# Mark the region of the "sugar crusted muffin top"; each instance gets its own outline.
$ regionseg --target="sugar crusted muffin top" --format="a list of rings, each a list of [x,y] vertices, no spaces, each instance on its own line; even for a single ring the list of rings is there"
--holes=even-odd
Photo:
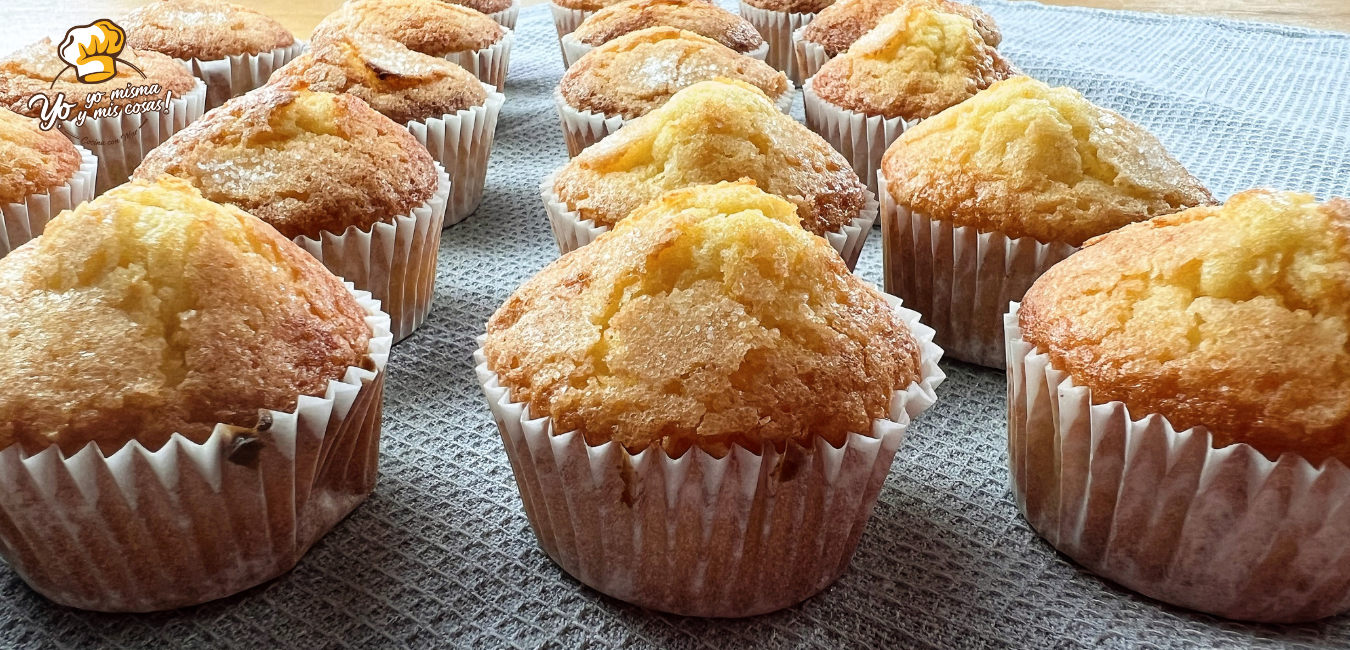
[[[817,13],[834,4],[835,0],[744,0],[747,4],[763,10],[790,13]]]
[[[837,230],[858,216],[865,206],[867,192],[845,159],[816,134],[778,110],[760,90],[741,82],[710,81],[698,83],[675,94],[664,106],[632,122],[584,151],[557,172],[553,189],[561,201],[599,225],[613,226],[633,210],[671,190],[696,185],[750,178],[766,191],[784,197],[795,205],[803,228],[817,235]]]
[[[438,181],[433,161],[425,148],[403,127],[380,115],[355,96],[264,87],[232,100],[185,128],[146,156],[134,177],[151,180],[164,173],[187,180],[211,201],[234,204],[269,223],[290,239],[301,235],[317,239],[322,232],[342,233],[350,225],[362,230],[410,212],[433,195]]]
[[[628,0],[602,9],[589,17],[572,33],[580,42],[592,46],[598,46],[626,34],[651,27],[664,26],[677,28],[704,36],[740,53],[746,53],[760,47],[764,42],[757,30],[745,19],[705,0]]]
[[[591,446],[614,440],[634,453],[658,445],[676,457],[694,445],[720,458],[736,443],[754,451],[820,435],[837,448],[850,432],[868,433],[873,419],[886,417],[891,394],[920,380],[919,343],[880,295],[849,272],[830,245],[800,229],[791,203],[761,191],[748,182],[695,187],[672,192],[642,208],[593,243],[567,254],[521,286],[488,322],[487,361],[516,400],[530,403],[532,416],[552,416],[558,433],[579,430]]]
[[[1093,105],[1071,88],[1053,88],[1024,76],[997,83],[969,100],[905,131],[887,151],[882,166],[892,196],[898,203],[940,219],[985,232],[1001,231],[1011,238],[1030,237],[1045,243],[1061,242],[1076,246],[1088,239],[1136,221],[1214,202],[1207,189],[1167,152],[1154,135],[1113,112]]]
[[[82,83],[58,56],[56,46],[47,38],[19,50],[0,60],[0,107],[31,117],[38,117],[42,106],[40,102],[30,109],[27,104],[32,95],[41,94],[53,99],[63,93],[65,101],[75,103],[81,109],[86,107],[90,110],[166,98],[171,93],[173,98],[181,97],[194,88],[197,80],[184,65],[169,56],[157,52],[125,48],[118,58],[135,66],[145,74],[145,78],[126,65],[116,66],[116,76],[99,83]],[[160,92],[125,98],[114,98],[111,91],[123,89],[130,84],[140,86],[158,84]],[[89,102],[88,94],[101,93],[99,101]]]
[[[210,203],[182,180],[164,179],[152,184],[134,180],[48,222],[45,232],[0,261],[0,377],[11,388],[0,395],[0,448],[18,443],[31,453],[55,445],[69,455],[93,440],[108,454],[133,439],[158,450],[175,431],[196,442],[205,441],[217,422],[242,427],[256,426],[260,409],[292,411],[300,394],[322,395],[329,381],[342,378],[348,367],[366,364],[370,334],[361,305],[319,262],[259,220],[235,208]]]
[[[0,204],[21,202],[27,196],[45,193],[68,182],[81,167],[81,156],[70,141],[56,129],[42,131],[35,119],[19,115],[0,107]]]
[[[958,14],[969,19],[988,45],[996,48],[1002,40],[1001,33],[992,17],[978,8],[961,2],[946,0],[840,0],[823,10],[803,30],[803,39],[822,46],[829,56],[834,57],[847,50],[856,41],[875,27],[882,18],[902,8],[921,6],[948,13]]]
[[[351,0],[322,20],[315,29],[311,41],[311,46],[345,33],[367,33],[385,37],[399,42],[409,49],[433,56],[443,56],[454,53],[474,51],[489,47],[505,36],[505,29],[485,15],[470,8],[437,0]]]
[[[822,100],[854,112],[908,120],[925,119],[965,100],[997,81],[1016,75],[1016,69],[985,41],[971,20],[959,14],[946,12],[925,4],[914,4],[900,9],[882,18],[875,28],[860,38],[844,53],[828,61],[811,80],[812,89]]]
[[[1204,425],[1213,435],[1216,448],[1246,442],[1272,460],[1287,452],[1302,455],[1315,465],[1333,456],[1350,465],[1350,201],[1339,199],[1320,204],[1307,194],[1254,190],[1235,195],[1222,207],[1201,207],[1131,225],[1091,241],[1081,251],[1051,269],[1027,292],[1019,316],[1025,340],[1048,352],[1056,366],[1067,370],[1077,384],[1091,387],[1094,402],[1123,401],[1135,419],[1158,412],[1180,429]]]
[[[772,97],[779,97],[790,89],[787,77],[763,62],[740,54],[710,39],[691,32],[670,27],[652,27],[621,36],[590,51],[571,66],[560,80],[559,91],[570,106],[607,115],[619,115],[631,119],[645,114],[665,103],[675,93],[697,82],[720,78],[735,79],[755,86]]]
[[[263,53],[293,45],[295,40],[292,34],[277,21],[253,9],[220,0],[157,0],[130,12],[120,22],[127,35],[127,44],[134,48],[159,52],[180,59],[216,60],[235,55]]]
[[[267,85],[292,90],[305,90],[338,94],[347,93],[359,97],[380,113],[399,124],[449,114],[486,104],[487,93],[480,81],[467,71],[450,61],[412,51],[396,41],[372,34],[351,33],[334,36],[314,46],[274,73]]]

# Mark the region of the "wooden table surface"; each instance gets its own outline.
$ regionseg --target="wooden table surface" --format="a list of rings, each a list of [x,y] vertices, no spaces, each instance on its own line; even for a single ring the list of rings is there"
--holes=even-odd
[[[1350,0],[1045,0],[1051,4],[1088,6],[1104,8],[1219,16],[1299,25],[1316,28],[1350,32]],[[0,0],[0,55],[47,36],[59,39],[69,27],[99,18],[115,18],[150,0]],[[343,0],[233,0],[238,3],[256,8],[277,19],[300,38],[307,38],[314,24],[341,4]],[[525,4],[537,4],[547,0],[525,0]]]

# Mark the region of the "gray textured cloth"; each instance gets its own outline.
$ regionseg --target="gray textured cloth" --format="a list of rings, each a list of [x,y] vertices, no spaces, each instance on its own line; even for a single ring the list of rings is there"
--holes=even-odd
[[[53,606],[0,568],[0,645],[7,647],[501,647],[792,647],[1075,648],[1350,647],[1350,619],[1284,628],[1235,624],[1165,606],[1101,581],[1064,560],[1030,530],[1009,498],[1005,466],[1005,383],[1001,373],[951,363],[936,406],[919,419],[899,454],[849,571],[827,591],[790,610],[743,621],[694,620],[650,613],[596,594],[561,572],[536,546],[504,453],[470,368],[470,353],[486,319],[516,285],[557,256],[536,189],[543,174],[566,161],[565,148],[549,95],[563,69],[547,7],[523,10],[487,191],[478,213],[444,233],[435,309],[421,330],[395,348],[387,391],[380,478],[375,495],[314,548],[292,573],[243,594],[183,611],[135,616],[94,614]],[[1005,30],[1004,51],[1027,72],[1052,84],[1070,84],[1154,131],[1220,197],[1254,185],[1307,190],[1323,196],[1350,194],[1350,37],[1282,27],[992,2],[983,3]],[[859,271],[874,282],[879,276],[880,253],[872,237]]]

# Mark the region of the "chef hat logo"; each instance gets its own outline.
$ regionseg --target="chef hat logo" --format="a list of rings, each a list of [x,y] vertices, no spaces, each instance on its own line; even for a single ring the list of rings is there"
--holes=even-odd
[[[120,62],[134,69],[144,77],[144,73],[133,65],[118,58],[126,43],[125,31],[110,20],[101,19],[87,25],[77,26],[68,30],[57,51],[58,57],[70,68],[75,68],[77,78],[81,83],[94,84],[113,78],[117,73],[116,64]]]

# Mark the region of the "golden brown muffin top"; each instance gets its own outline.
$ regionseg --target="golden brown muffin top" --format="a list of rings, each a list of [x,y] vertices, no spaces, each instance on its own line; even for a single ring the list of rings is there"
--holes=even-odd
[[[22,116],[0,107],[0,204],[17,203],[32,195],[45,193],[70,181],[81,165],[81,156],[70,141],[56,129],[42,131],[35,119]]]
[[[984,40],[970,19],[960,15],[936,10],[923,4],[900,9],[882,18],[877,27],[860,38],[845,52],[823,65],[811,81],[812,89],[822,100],[854,112],[908,120],[925,119],[970,98],[995,82],[1018,74],[1015,68]]]
[[[439,179],[429,152],[403,127],[374,111],[358,97],[264,87],[232,100],[206,114],[147,155],[134,176],[146,180],[166,174],[186,179],[211,201],[233,204],[264,220],[290,239],[302,235],[317,239],[322,232],[343,233],[350,225],[362,230],[409,213],[433,195]]]
[[[759,90],[741,82],[701,82],[675,94],[664,106],[634,121],[584,151],[557,172],[553,187],[558,199],[598,225],[613,226],[638,207],[674,189],[746,178],[756,181],[758,186],[795,204],[803,228],[817,235],[838,230],[865,209],[866,191],[844,157],[817,135],[782,112]]]
[[[445,59],[414,52],[396,41],[371,34],[352,33],[338,35],[315,45],[273,74],[267,85],[279,88],[355,95],[395,122],[402,123],[450,114],[486,104],[487,92],[478,79],[459,66]]]
[[[1273,460],[1285,452],[1302,455],[1316,465],[1333,456],[1350,465],[1350,202],[1340,198],[1319,205],[1311,195],[1255,190],[1235,195],[1223,207],[1201,207],[1131,225],[1087,243],[1083,250],[1048,270],[1027,293],[1019,316],[1025,340],[1048,352],[1056,366],[1069,372],[1077,384],[1091,387],[1094,402],[1123,401],[1136,419],[1153,412],[1165,416],[1179,430],[1202,425],[1212,432],[1216,448],[1245,442]]]
[[[41,94],[53,99],[63,93],[66,101],[75,103],[78,107],[71,112],[71,119],[86,106],[87,95],[101,92],[101,100],[91,103],[89,110],[168,98],[170,92],[174,98],[181,97],[195,87],[196,79],[184,65],[169,56],[156,52],[125,48],[117,58],[138,68],[145,74],[145,79],[127,64],[117,64],[115,76],[103,82],[90,84],[79,82],[74,72],[58,56],[56,47],[48,38],[26,47],[0,60],[0,106],[23,115],[38,117],[43,105],[40,101],[31,108],[26,104],[33,95]],[[157,83],[160,92],[127,98],[112,98],[112,91],[125,89],[128,85],[147,86]],[[53,84],[59,73],[60,79]]]
[[[764,10],[791,13],[817,13],[834,4],[835,0],[744,0],[752,6]]]
[[[961,15],[969,19],[988,45],[996,47],[1001,43],[1001,33],[993,18],[978,8],[964,3],[947,0],[840,0],[825,9],[808,24],[803,32],[803,39],[822,46],[831,58],[847,50],[857,40],[877,26],[882,18],[902,8],[924,6],[943,12]]]
[[[484,14],[466,7],[437,0],[352,0],[322,20],[315,28],[310,45],[321,43],[340,34],[357,32],[373,34],[392,39],[415,51],[428,55],[442,57],[451,53],[474,51],[489,47],[504,36],[506,30]]]
[[[1214,202],[1207,189],[1167,152],[1154,135],[1113,112],[1096,106],[1070,88],[1052,88],[1026,76],[997,83],[969,100],[905,131],[888,150],[882,162],[891,195],[898,203],[937,218],[986,232],[1001,231],[1011,238],[1032,237],[1044,243],[1061,242],[1076,246],[1088,239],[1134,222]]]
[[[157,0],[132,11],[119,22],[126,32],[128,45],[135,48],[160,52],[179,59],[218,60],[234,55],[257,54],[293,45],[295,40],[292,34],[277,21],[253,9],[219,0]]]
[[[569,9],[590,12],[594,12],[611,5],[618,3],[623,0],[552,0],[552,4]]]
[[[445,0],[466,7],[484,14],[491,14],[507,10],[512,5],[512,0]]]
[[[649,27],[668,26],[695,33],[714,40],[727,47],[741,53],[750,52],[765,43],[756,29],[745,19],[705,0],[627,0],[600,10],[586,19],[572,34],[581,42],[593,46],[599,46],[620,36]]]
[[[256,426],[260,409],[292,411],[300,394],[322,396],[329,380],[341,380],[348,367],[367,364],[370,333],[363,309],[337,279],[314,258],[257,219],[237,209],[205,201],[194,188],[173,178],[148,184],[139,180],[119,187],[48,222],[44,234],[0,259],[0,379],[9,389],[0,394],[0,448],[19,443],[30,453],[55,445],[69,455],[93,440],[108,454],[134,439],[152,450],[161,447],[175,431],[198,443],[207,439],[216,423],[245,427]]]
[[[920,347],[908,328],[876,291],[851,274],[831,246],[799,228],[792,203],[757,190],[751,182],[684,188],[647,205],[594,242],[564,256],[521,286],[488,322],[487,361],[516,401],[529,402],[532,416],[552,416],[556,433],[580,430],[590,446],[614,440],[634,453],[658,445],[676,457],[694,445],[720,458],[736,443],[757,452],[765,445],[783,446],[790,439],[806,445],[817,434],[838,447],[850,432],[868,433],[873,419],[886,417],[891,394],[920,380]]]
[[[626,34],[594,49],[573,64],[563,76],[558,90],[572,108],[632,119],[645,114],[665,103],[677,92],[698,82],[719,78],[734,79],[753,85],[772,97],[779,97],[790,90],[787,76],[763,62],[738,53],[710,39],[691,32],[669,27],[653,27]]]

